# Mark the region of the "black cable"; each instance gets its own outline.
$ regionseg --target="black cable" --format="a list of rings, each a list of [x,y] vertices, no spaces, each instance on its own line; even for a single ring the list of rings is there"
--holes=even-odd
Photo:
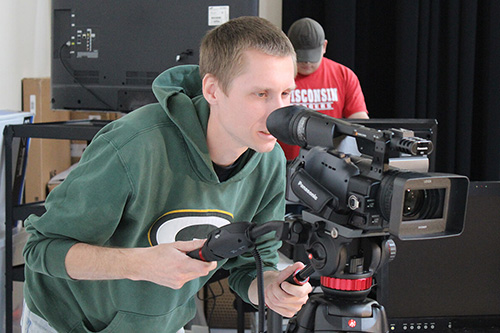
[[[75,82],[79,84],[82,88],[88,92],[93,96],[100,102],[106,106],[111,110],[115,109],[105,101],[89,88],[84,85],[80,80],[76,78],[74,74],[74,70],[67,64],[65,62],[63,59],[62,55],[62,51],[64,47],[69,47],[69,42],[65,42],[67,43],[62,44],[60,48],[59,49],[59,58],[64,68],[67,72],[73,79]]]
[[[264,333],[265,323],[265,297],[264,292],[263,269],[263,265],[262,260],[258,251],[256,247],[252,252],[255,259],[256,267],[257,278],[258,294],[258,312],[259,316],[258,331],[260,333]]]
[[[216,307],[216,304],[217,298],[223,296],[225,292],[222,284],[220,280],[215,281],[219,286],[220,290],[220,294],[216,294],[211,286],[211,284],[206,284],[206,287],[211,295],[211,296],[204,297],[200,297],[199,292],[197,294],[197,298],[202,301],[206,302],[212,299],[213,303],[210,310],[206,313],[206,318],[207,326],[210,327],[211,320],[213,319],[213,315]]]
[[[207,298],[207,300],[212,299],[213,301],[212,306],[209,312],[208,314],[207,312],[207,319],[206,317],[207,322],[207,326],[209,327],[211,326],[211,322],[213,318],[213,316],[216,306],[217,297],[214,292],[210,285],[206,286],[212,295],[212,297]]]

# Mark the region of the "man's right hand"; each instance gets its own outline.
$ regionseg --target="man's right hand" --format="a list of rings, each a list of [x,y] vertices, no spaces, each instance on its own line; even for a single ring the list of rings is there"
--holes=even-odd
[[[218,266],[216,262],[205,262],[191,258],[186,255],[187,252],[201,248],[206,240],[194,240],[192,241],[181,241],[144,248],[109,248],[80,243],[75,244],[67,253],[65,261],[67,273],[71,278],[79,280],[97,280],[126,279],[148,281],[178,290],[188,281],[207,275]]]
[[[202,276],[206,276],[211,271],[217,268],[217,262],[206,262],[188,257],[186,253],[201,248],[206,240],[195,240],[193,241],[182,241],[166,244],[160,244],[151,248],[148,255],[149,257],[145,263],[145,270],[151,274],[145,274],[145,279],[152,282],[175,289],[179,289],[187,282]]]

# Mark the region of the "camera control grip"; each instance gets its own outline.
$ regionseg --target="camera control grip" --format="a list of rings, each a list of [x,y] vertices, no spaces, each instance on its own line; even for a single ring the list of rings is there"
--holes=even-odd
[[[312,275],[315,270],[310,264],[308,265],[302,269],[297,270],[285,280],[287,282],[294,285],[298,285],[300,286],[306,284],[309,280],[310,275]]]
[[[202,254],[202,251],[203,247],[201,248],[187,252],[186,254],[190,257],[194,259],[197,259],[203,261],[209,261],[205,259]]]
[[[186,253],[189,257],[207,262],[216,261],[220,261],[224,259],[232,258],[252,250],[254,246],[254,242],[248,238],[247,234],[250,224],[249,222],[239,222],[226,225],[210,232],[204,245],[200,248]]]

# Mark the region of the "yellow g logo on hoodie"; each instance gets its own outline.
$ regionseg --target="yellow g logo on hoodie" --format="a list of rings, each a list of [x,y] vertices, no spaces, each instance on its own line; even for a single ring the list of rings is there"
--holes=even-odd
[[[176,210],[165,213],[156,220],[151,227],[148,233],[149,242],[151,246],[166,243],[171,243],[177,241],[189,241],[195,239],[204,239],[211,231],[233,222],[233,214],[220,210],[215,210],[208,209],[204,210],[186,209],[182,210]]]

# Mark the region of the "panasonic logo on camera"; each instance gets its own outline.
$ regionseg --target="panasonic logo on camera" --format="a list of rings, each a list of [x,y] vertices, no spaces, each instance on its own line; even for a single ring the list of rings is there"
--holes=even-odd
[[[318,200],[318,196],[314,193],[302,183],[303,182],[299,180],[299,182],[297,183],[299,187],[311,197],[315,200]]]

